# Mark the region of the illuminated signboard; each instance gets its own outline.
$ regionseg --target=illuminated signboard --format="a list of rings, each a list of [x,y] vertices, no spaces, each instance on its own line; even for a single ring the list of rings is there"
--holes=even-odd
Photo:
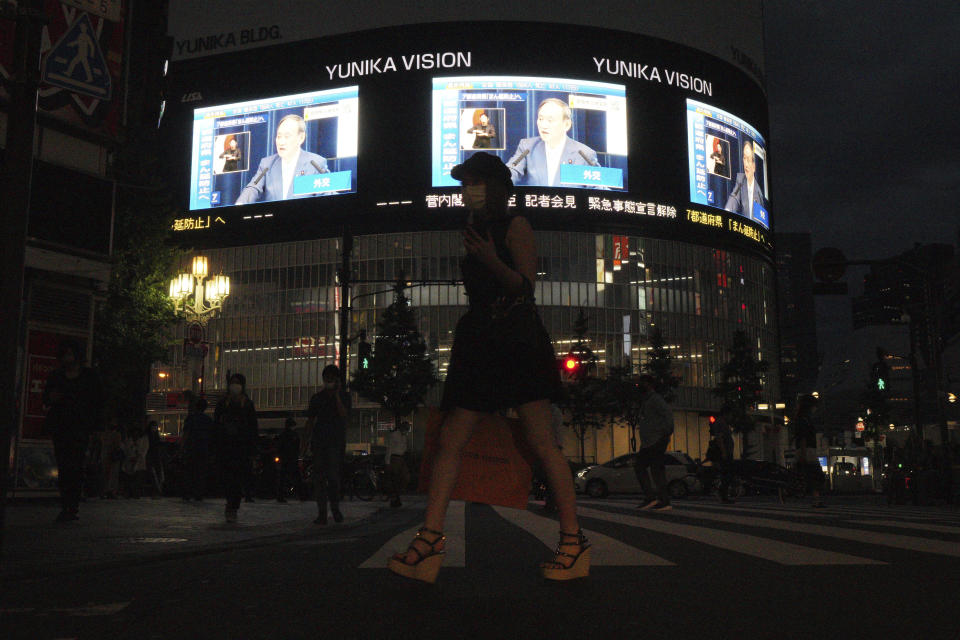
[[[358,116],[358,87],[344,88],[195,109],[194,114],[190,206],[192,210],[350,193],[356,192]]]
[[[625,86],[605,83],[548,78],[495,76],[437,78],[433,80],[432,185],[439,186],[460,186],[450,175],[451,168],[479,150],[495,154],[507,164],[516,186],[586,187],[625,190],[626,184],[628,146]]]
[[[725,244],[770,255],[772,231],[766,99],[760,86],[740,68],[683,45],[636,34],[585,26],[510,22],[472,22],[400,26],[267,47],[174,64],[168,113],[163,122],[173,191],[190,197],[172,226],[196,245],[233,245],[328,237],[348,226],[354,235],[459,228],[466,214],[451,168],[478,152],[493,153],[509,167],[515,187],[510,207],[528,216],[535,229],[586,230],[626,236],[661,237],[709,245]],[[509,44],[522,43],[522,55],[504,57]]]

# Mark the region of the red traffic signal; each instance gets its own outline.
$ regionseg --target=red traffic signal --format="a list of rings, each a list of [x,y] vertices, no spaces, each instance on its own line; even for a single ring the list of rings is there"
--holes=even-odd
[[[714,415],[709,415],[708,420],[709,424],[715,424],[717,420],[717,417]]]
[[[581,364],[579,359],[574,354],[570,353],[563,357],[561,364],[563,372],[568,375],[573,375],[577,373]]]

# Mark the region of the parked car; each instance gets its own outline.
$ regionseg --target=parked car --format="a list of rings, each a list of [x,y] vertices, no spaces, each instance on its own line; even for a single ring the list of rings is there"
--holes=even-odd
[[[591,465],[579,471],[574,478],[576,492],[593,497],[603,497],[612,493],[640,493],[642,489],[634,471],[634,463],[637,452],[620,456],[600,465]],[[683,479],[690,473],[696,472],[696,463],[686,454],[678,450],[664,453],[665,476],[668,488],[672,485],[686,489]]]

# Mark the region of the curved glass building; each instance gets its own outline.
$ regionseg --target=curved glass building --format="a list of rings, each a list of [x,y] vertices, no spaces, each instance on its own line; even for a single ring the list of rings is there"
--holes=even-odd
[[[186,9],[170,18],[180,56],[171,67],[171,101],[163,125],[170,133],[168,167],[185,209],[173,225],[184,247],[206,256],[212,272],[231,276],[231,295],[206,327],[207,355],[172,347],[170,362],[155,365],[151,405],[169,433],[179,430],[183,407],[176,391],[201,385],[205,393],[222,393],[228,372],[243,372],[266,429],[304,411],[325,365],[339,362],[341,307],[349,306],[349,337],[364,329],[373,343],[379,313],[393,300],[390,283],[403,277],[420,328],[443,379],[457,321],[468,305],[458,270],[465,210],[448,169],[479,149],[499,155],[515,172],[514,210],[528,217],[536,232],[538,256],[536,294],[542,317],[561,357],[575,340],[573,325],[582,309],[588,319],[588,341],[603,377],[610,367],[645,364],[654,328],[665,338],[680,378],[673,448],[702,458],[709,440],[707,416],[718,407],[711,391],[735,330],[744,330],[758,357],[771,362],[762,402],[778,401],[776,294],[772,257],[766,102],[760,78],[762,43],[759,3],[734,3],[714,17],[733,30],[707,30],[674,3],[651,3],[651,11],[665,19],[659,27],[624,13],[633,3],[606,2],[607,18],[573,12],[561,25],[530,22],[535,3],[521,3],[511,22],[491,21],[457,10],[424,9],[415,19],[379,15],[360,26],[342,16],[322,35],[276,27],[277,38],[221,50],[197,34],[196,16]],[[566,136],[587,151],[566,157],[551,173],[538,172],[535,146],[548,135],[538,125],[540,108],[551,97],[566,106]],[[352,449],[378,446],[393,417],[359,399],[348,436]],[[609,424],[587,434],[586,458],[599,463],[629,451],[627,429]],[[301,127],[299,162],[291,175],[281,142],[290,114]],[[343,261],[343,232],[352,233],[350,301],[342,300],[337,275]],[[477,143],[480,122],[496,131],[490,143]],[[510,42],[523,44],[523,56],[505,56]],[[421,438],[424,411],[414,419],[414,442]],[[567,455],[580,456],[571,432]],[[559,45],[573,40],[590,44],[586,49]],[[425,403],[437,404],[440,388]]]

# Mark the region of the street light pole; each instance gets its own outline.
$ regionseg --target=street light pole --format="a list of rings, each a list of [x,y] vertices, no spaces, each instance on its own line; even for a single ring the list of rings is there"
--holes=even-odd
[[[341,288],[340,305],[339,352],[339,362],[341,389],[346,389],[348,360],[350,308],[351,258],[353,247],[353,237],[348,227],[344,227],[341,247],[342,261],[338,276],[339,283]]]
[[[221,308],[224,302],[230,294],[230,277],[222,274],[208,277],[208,262],[205,256],[195,256],[192,262],[191,273],[181,273],[172,279],[169,286],[169,296],[177,313],[182,313],[185,319],[197,323],[191,326],[188,339],[184,342],[185,357],[199,360],[199,379],[196,365],[191,368],[191,389],[202,394],[205,375],[205,362],[207,344],[204,340],[204,327],[212,315]],[[186,349],[188,341],[193,349]]]

